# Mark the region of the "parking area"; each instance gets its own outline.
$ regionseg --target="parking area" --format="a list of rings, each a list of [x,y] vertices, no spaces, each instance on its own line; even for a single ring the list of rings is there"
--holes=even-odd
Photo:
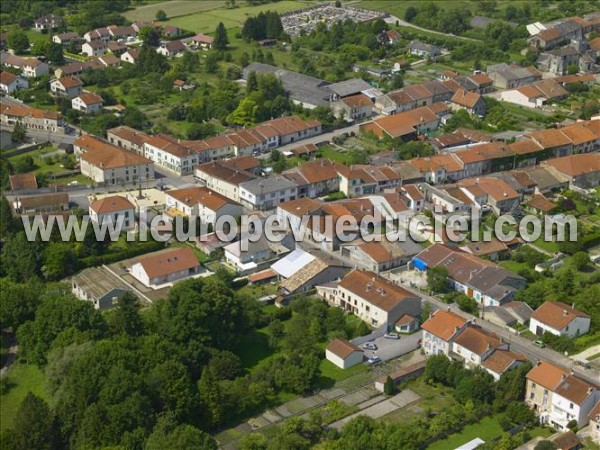
[[[389,339],[382,336],[377,338],[372,341],[377,345],[377,350],[372,350],[364,349],[365,357],[370,358],[376,355],[384,361],[386,361],[410,353],[418,348],[418,341],[422,338],[422,333],[418,332],[410,335],[400,335],[400,339],[397,340],[393,339]]]
[[[399,270],[401,271],[392,270],[385,275],[395,283],[399,285],[407,285],[416,288],[427,289],[427,277],[425,271],[411,270]]]

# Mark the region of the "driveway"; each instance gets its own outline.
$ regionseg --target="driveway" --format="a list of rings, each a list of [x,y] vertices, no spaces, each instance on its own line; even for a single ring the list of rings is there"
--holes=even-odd
[[[385,22],[392,25],[396,25],[400,26],[413,28],[425,32],[435,34],[446,37],[450,36],[453,38],[462,40],[466,41],[477,42],[483,42],[477,39],[459,36],[454,35],[450,35],[446,33],[441,32],[420,27],[397,17],[392,15],[391,15],[383,19]]]
[[[367,358],[375,355],[380,357],[384,362],[406,354],[418,349],[418,342],[423,333],[417,332],[410,335],[399,335],[402,337],[398,340],[388,339],[382,336],[371,339],[377,346],[379,348],[375,351],[365,349],[364,353]],[[353,343],[362,347],[362,343],[366,342],[365,337],[354,339]]]

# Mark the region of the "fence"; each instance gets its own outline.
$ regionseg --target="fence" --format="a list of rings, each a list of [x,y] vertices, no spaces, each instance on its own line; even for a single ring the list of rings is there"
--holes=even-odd
[[[42,147],[49,145],[51,143],[48,141],[40,143],[33,144],[20,147],[2,152],[2,157],[10,157],[19,155],[30,152]]]

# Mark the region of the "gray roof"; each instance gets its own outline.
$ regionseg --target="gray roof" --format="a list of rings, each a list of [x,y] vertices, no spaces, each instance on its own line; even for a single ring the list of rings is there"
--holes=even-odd
[[[329,90],[341,97],[345,97],[351,95],[360,93],[362,91],[367,90],[373,88],[370,84],[360,78],[356,78],[328,85],[325,89]]]
[[[255,63],[246,66],[243,70],[243,77],[246,81],[250,73],[254,72],[258,74],[262,74],[273,73],[282,81],[283,87],[289,95],[291,99],[301,102],[317,106],[322,105],[327,105],[330,96],[330,92],[322,88],[330,83],[324,80],[284,69],[274,66],[262,63]]]
[[[121,290],[133,292],[132,288],[118,277],[108,270],[102,267],[95,267],[91,268],[88,268],[73,276],[73,281],[90,296],[96,300],[115,290]]]
[[[442,51],[439,47],[421,42],[422,41],[414,41],[409,44],[408,48],[411,50],[417,50],[430,53],[432,54],[435,53],[439,53]]]
[[[442,95],[446,94],[451,96],[454,94],[453,91],[440,81],[436,80],[433,80],[428,82],[421,84],[426,88],[435,96]]]
[[[503,322],[507,325],[509,325],[517,321],[516,317],[515,317],[502,307],[500,306],[491,306],[486,308],[485,315],[493,314],[497,317]]]
[[[533,312],[532,308],[524,302],[518,301],[513,301],[508,303],[507,303],[502,306],[505,310],[511,314],[519,320],[523,322],[529,321]]]
[[[243,188],[252,193],[258,195],[296,187],[297,187],[297,184],[281,176],[275,176],[277,177],[259,178],[244,182],[240,184],[240,188]]]
[[[568,183],[568,180],[560,178],[553,173],[545,167],[539,167],[531,170],[527,170],[527,172],[536,184],[538,189],[543,192],[544,191],[558,187]]]
[[[525,286],[527,281],[524,278],[498,266],[494,266],[485,268],[473,276],[469,281],[469,285],[486,295],[496,300],[502,300],[509,294]]]
[[[468,77],[464,76],[458,76],[452,79],[464,88],[467,91],[472,91],[477,90],[478,86],[469,79]]]
[[[556,49],[552,50],[547,53],[549,53],[556,56],[572,56],[579,55],[579,51],[575,48],[571,46],[566,46]]]

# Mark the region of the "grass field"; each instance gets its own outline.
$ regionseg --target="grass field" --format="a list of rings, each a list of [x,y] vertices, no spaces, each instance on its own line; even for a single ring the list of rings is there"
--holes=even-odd
[[[183,16],[223,7],[225,4],[225,0],[204,0],[200,1],[178,0],[170,1],[156,2],[149,4],[140,6],[123,14],[128,20],[133,21],[143,20],[146,21],[155,20],[157,11],[162,10],[166,12],[168,18]]]
[[[212,5],[212,7],[205,7],[199,12],[180,14],[172,12],[172,6],[165,5],[165,11],[170,18],[164,23],[177,26],[183,29],[195,32],[211,33],[215,31],[217,23],[222,22],[228,28],[233,28],[241,25],[245,21],[247,17],[256,15],[262,11],[272,10],[281,13],[297,9],[303,8],[306,3],[288,0],[256,6],[244,6],[231,9],[225,9],[221,7],[224,2],[217,1],[199,2],[172,2],[175,3],[196,3]],[[152,5],[152,8],[157,8],[161,3]]]
[[[47,400],[48,400],[45,390],[45,382],[43,372],[35,366],[22,364],[17,362],[10,369],[6,376],[8,380],[9,386],[8,392],[0,397],[0,430],[9,429],[12,425],[14,417],[22,401],[29,391]]]
[[[466,426],[460,433],[456,433],[443,440],[434,443],[428,447],[428,450],[444,450],[456,448],[476,438],[480,438],[487,442],[501,435],[502,431],[497,417],[493,416],[489,416],[482,419],[480,422]]]

